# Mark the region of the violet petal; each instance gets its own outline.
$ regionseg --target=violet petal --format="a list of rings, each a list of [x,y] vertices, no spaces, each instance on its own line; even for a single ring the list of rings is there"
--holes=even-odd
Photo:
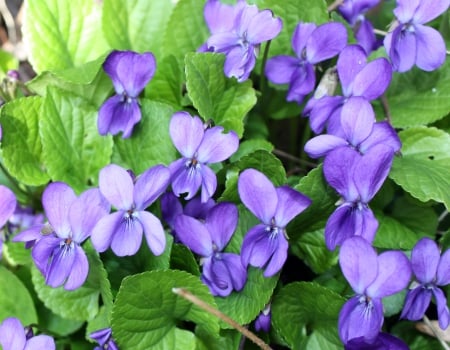
[[[427,237],[424,237],[417,242],[413,249],[411,253],[411,265],[417,280],[423,284],[430,283],[434,280],[437,271],[440,258],[440,254],[439,249],[436,243],[431,239]]]
[[[392,76],[392,68],[390,63],[384,58],[377,58],[369,63],[359,71],[354,80],[352,85],[353,95],[356,96],[362,96],[370,101],[379,98],[386,90],[390,83]]]
[[[55,247],[53,251],[52,256],[47,269],[45,279],[46,284],[50,286],[55,288],[61,286],[65,282],[72,270],[75,260],[75,243],[68,244],[64,243],[64,245]],[[38,243],[42,242],[42,238]]]
[[[40,349],[51,350],[55,350],[55,343],[54,339],[49,336],[45,335],[39,335],[33,337],[28,340],[23,350],[36,350]]]
[[[238,191],[242,202],[256,217],[266,224],[270,224],[273,217],[274,217],[278,203],[278,198],[275,187],[269,179],[262,173],[254,169],[245,169],[240,175],[238,181]]]
[[[342,50],[337,61],[337,69],[339,77],[342,87],[344,96],[350,96],[352,89],[352,83],[357,75],[365,66],[367,57],[365,51],[358,45],[349,45]]]
[[[431,289],[427,289],[420,285],[420,286],[408,291],[400,318],[415,321],[422,319],[431,301],[432,295]]]
[[[417,47],[416,65],[421,69],[425,71],[431,71],[437,69],[445,62],[446,56],[446,45],[440,33],[433,28],[419,24],[415,26],[415,34]]]
[[[76,197],[74,191],[67,184],[60,182],[53,182],[47,186],[42,195],[42,202],[48,221],[59,237],[67,239],[71,231],[69,219],[69,210]]]
[[[450,4],[450,0],[435,0],[431,2],[429,1],[420,1],[418,6],[414,14],[413,18],[416,23],[426,23],[431,21],[436,18],[443,13],[449,8]]]
[[[440,288],[433,288],[433,293],[436,301],[437,307],[439,325],[442,330],[448,329],[447,328],[449,324],[450,316],[450,314],[449,309],[447,305],[447,300],[443,292]]]
[[[177,150],[186,158],[192,158],[201,142],[204,134],[203,123],[200,118],[196,116],[192,117],[186,112],[175,112],[172,117],[169,126],[169,130],[172,141]]]
[[[397,251],[386,251],[378,256],[378,274],[375,280],[367,289],[366,294],[373,298],[381,298],[389,296],[399,292],[405,288],[406,288],[410,281],[411,275],[411,267],[408,259],[403,252]]]
[[[352,146],[356,147],[370,135],[375,121],[375,116],[371,105],[364,97],[355,97],[355,96],[348,99],[348,101],[343,105],[341,113],[341,126],[344,133],[345,137]]]
[[[366,290],[376,279],[379,272],[378,269],[378,258],[376,253],[372,246],[364,239],[360,237],[353,237],[344,241],[340,249],[339,256],[339,261],[341,268],[343,274],[353,289],[358,294],[364,294]]]
[[[306,51],[308,63],[316,64],[332,57],[336,55],[344,48],[347,43],[347,32],[345,26],[338,22],[328,22],[317,27],[311,34],[308,39],[306,46],[307,50]],[[328,34],[333,33],[333,36]]]
[[[214,194],[217,187],[217,179],[215,173],[207,166],[205,165],[200,168],[200,173],[202,178],[201,191],[201,199],[202,203],[206,203]],[[185,198],[188,199],[192,198],[192,196],[189,196]]]
[[[319,135],[309,140],[305,145],[304,150],[308,155],[309,157],[314,158],[319,158],[324,156],[333,150],[338,148],[347,146],[348,142],[343,138],[332,135],[324,134],[326,135]]]
[[[242,264],[240,256],[236,254],[230,253],[221,253],[221,257],[229,270],[234,290],[239,291],[243,288],[247,280],[247,271]]]
[[[236,229],[238,221],[238,211],[236,206],[232,203],[220,202],[213,208],[210,211],[206,216],[205,225],[210,234],[211,240],[216,246],[219,251],[222,251],[227,245]]]
[[[244,267],[248,267],[250,260],[254,261],[253,254],[253,250],[255,245],[257,241],[261,240],[265,240],[267,235],[267,231],[266,230],[267,226],[263,224],[258,224],[249,230],[244,237],[241,249],[241,260]],[[262,261],[261,268],[266,263],[270,256],[260,256],[258,259]]]
[[[170,182],[170,172],[168,168],[163,165],[157,165],[148,169],[143,173],[139,176],[135,183],[133,193],[134,201],[136,210],[143,210],[152,204],[166,189]]]
[[[274,246],[273,250],[274,250],[272,255],[266,266],[263,276],[267,278],[271,277],[279,272],[282,268],[287,258],[289,245],[283,233],[279,232],[275,238],[270,238],[269,243]],[[257,250],[255,249],[253,254],[257,254]]]
[[[114,253],[118,256],[130,256],[136,254],[140,247],[142,242],[143,227],[138,219],[134,217],[135,213],[130,216],[127,212],[124,217],[116,227],[112,237],[111,244],[111,248]]]
[[[32,256],[37,268],[38,268],[43,275],[45,275],[47,270],[48,262],[55,248],[59,247],[61,239],[57,237],[52,234],[44,236],[39,240],[38,240],[33,248],[32,252]]]
[[[210,257],[213,253],[213,244],[210,233],[204,224],[196,219],[185,215],[180,215],[175,218],[174,226],[177,235],[181,242],[194,252],[199,255],[203,257]]]
[[[393,152],[399,151],[401,147],[401,142],[394,128],[387,121],[375,122],[372,129],[372,131],[368,137],[359,146],[359,151],[364,154],[373,147],[378,144],[383,144],[388,146],[392,148]]]
[[[226,134],[223,133],[223,128],[218,126],[206,130],[204,134],[202,141],[198,149],[198,153],[197,158],[199,162],[204,163],[213,163],[220,162],[228,158],[238,149],[239,143],[239,139],[236,133],[233,130]]]
[[[83,285],[87,278],[89,270],[89,265],[87,257],[84,251],[80,246],[76,245],[74,248],[74,253],[75,257],[70,273],[64,286],[64,290],[74,290],[78,288]]]
[[[293,34],[292,39],[292,47],[298,58],[302,58],[303,54],[303,50],[305,49],[306,45],[311,34],[318,26],[314,23],[299,23],[296,27]]]
[[[275,189],[278,197],[278,202],[274,217],[276,225],[282,228],[286,227],[289,222],[295,217],[303,211],[311,204],[311,200],[307,197],[301,193],[295,190],[288,186],[281,186]]]
[[[102,194],[112,205],[118,209],[126,211],[132,208],[133,204],[133,190],[134,186],[133,181],[130,175],[126,170],[119,166],[111,163],[102,169],[99,174],[99,187]]]
[[[444,286],[448,284],[450,284],[450,249],[448,249],[448,250],[444,252],[440,258],[439,263],[437,268],[436,279],[436,284],[439,285]]]
[[[26,344],[26,340],[23,326],[20,321],[16,318],[9,317],[5,319],[0,325],[0,345],[2,345],[3,349],[8,350],[22,350]]]
[[[271,10],[261,10],[254,16],[251,19],[248,26],[247,39],[251,44],[256,45],[274,38],[279,34],[282,28],[282,22],[280,18],[274,18]]]
[[[124,219],[125,211],[118,211],[101,218],[98,222],[93,229],[91,235],[91,241],[96,251],[101,252],[105,251],[110,247],[113,236],[118,227]]]
[[[3,227],[8,220],[13,214],[15,210],[17,203],[17,202],[16,198],[14,194],[8,187],[1,185],[0,186],[0,199],[1,197],[0,206],[0,228]]]
[[[280,55],[270,58],[266,63],[265,70],[265,74],[270,82],[277,84],[285,84],[289,83],[298,63],[297,59],[290,56]]]
[[[138,211],[137,214],[137,219],[143,227],[143,230],[148,246],[155,256],[159,256],[164,252],[166,245],[166,239],[163,227],[159,219],[151,213],[146,211]]]

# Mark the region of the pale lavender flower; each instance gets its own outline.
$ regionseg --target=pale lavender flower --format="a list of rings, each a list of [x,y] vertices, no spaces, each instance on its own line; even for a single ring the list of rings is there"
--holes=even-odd
[[[352,27],[358,43],[365,51],[368,54],[377,49],[381,44],[376,38],[372,24],[365,16],[366,12],[377,5],[381,0],[345,0],[338,8],[339,12]]]
[[[349,45],[343,49],[339,56],[337,63],[337,70],[342,89],[343,96],[324,96],[319,99],[311,98],[308,102],[303,113],[305,115],[309,115],[311,129],[316,133],[321,133],[327,124],[328,133],[333,134],[342,134],[340,121],[343,105],[355,98],[359,98],[358,104],[354,104],[352,109],[348,108],[348,113],[358,113],[358,108],[371,109],[373,115],[373,111],[370,101],[380,97],[388,87],[392,77],[392,69],[390,63],[384,58],[378,58],[367,63],[367,56],[364,50],[358,45]]]
[[[396,132],[387,121],[375,122],[375,116],[373,110],[363,97],[353,97],[343,105],[341,112],[340,124],[340,128],[334,135],[330,134],[319,135],[313,138],[306,143],[304,149],[307,154],[312,158],[318,158],[324,156],[333,150],[342,147],[349,147],[364,155],[367,152],[373,147],[379,144],[383,144],[392,148],[393,152],[399,151],[401,147],[401,142]]]
[[[391,166],[394,154],[392,148],[379,143],[363,156],[351,148],[345,147],[337,149],[329,153],[324,161],[323,173],[327,181],[342,197],[337,208],[328,219],[325,229],[325,241],[328,249],[333,250],[348,238],[356,235],[361,236],[370,243],[373,241],[378,226],[378,222],[368,204],[380,188],[388,174]]]
[[[175,219],[174,226],[180,241],[197,254],[201,256],[202,274],[201,279],[209,288],[212,294],[224,297],[229,295],[233,290],[240,291],[244,286],[247,279],[247,272],[241,262],[240,256],[236,254],[223,252],[223,251],[230,240],[236,228],[238,220],[238,212],[237,208],[234,204],[222,202],[214,206],[207,214],[204,223],[187,215],[178,215]]]
[[[16,198],[13,192],[8,188],[6,186],[0,185],[0,229],[4,228],[3,227],[11,217],[13,214],[17,204]],[[0,231],[0,259],[2,258],[2,254],[3,242],[6,238],[6,235],[4,231]]]
[[[36,241],[32,249],[32,256],[37,267],[44,276],[46,284],[55,287],[63,285],[66,290],[78,289],[85,281],[88,275],[89,266],[87,257],[81,245],[90,235],[92,229],[99,219],[107,214],[111,208],[101,195],[98,189],[91,189],[84,192],[78,197],[67,184],[59,182],[49,184],[43,194],[42,203],[51,228],[51,233],[43,234]]]
[[[165,191],[169,183],[170,175],[168,168],[162,165],[157,165],[148,169],[134,181],[131,175],[126,170],[112,163],[101,170],[99,176],[99,188],[104,197],[118,210],[102,218],[93,229],[91,237],[92,244],[97,251],[103,252],[110,247],[117,256],[135,255],[141,245],[143,232],[144,233],[149,247],[155,255],[160,255],[165,251],[166,239],[163,228],[159,219],[151,213],[145,210]]]
[[[101,329],[91,333],[89,337],[97,342],[100,346],[96,346],[93,350],[119,350],[119,348],[115,342],[112,337],[112,332],[111,328],[104,328],[106,329]]]
[[[282,27],[282,23],[281,19],[273,17],[273,13],[269,10],[265,10],[259,11],[256,5],[248,5],[244,1],[240,1],[233,7],[222,5],[216,0],[209,0],[205,7],[205,17],[207,24],[211,31],[211,35],[206,44],[206,49],[213,52],[224,53],[226,56],[224,68],[225,75],[228,77],[236,77],[239,82],[245,81],[249,76],[254,67],[261,43],[275,38],[280,32]],[[202,50],[206,50],[203,45]]]
[[[387,34],[384,40],[384,45],[392,63],[394,70],[401,72],[409,71],[416,64],[421,70],[430,71],[437,69],[444,63],[446,56],[446,48],[445,43],[440,33],[431,27],[424,25],[437,17],[443,13],[449,8],[450,0],[397,0],[397,7],[393,10],[399,24],[394,30]]]
[[[384,320],[382,298],[392,295],[404,289],[409,282],[411,275],[411,269],[409,261],[401,251],[387,251],[378,256],[373,247],[362,237],[353,237],[345,240],[340,249],[339,260],[342,272],[356,294],[344,304],[339,315],[338,325],[339,335],[344,345],[356,338],[359,342],[364,341],[370,343],[375,341],[380,332]]]
[[[401,317],[414,321],[422,319],[430,303],[433,296],[436,301],[440,328],[444,330],[449,326],[449,309],[447,305],[447,300],[443,292],[439,287],[450,284],[450,250],[448,250],[441,256],[437,244],[430,238],[424,237],[418,241],[412,250],[411,255],[411,261],[412,269],[417,280],[412,289],[408,291]]]
[[[316,81],[315,76],[314,65],[315,65],[336,55],[344,48],[347,42],[347,33],[345,27],[340,23],[326,23],[319,26],[313,23],[299,23],[296,27],[292,39],[292,47],[297,57],[282,55],[273,57],[266,62],[265,73],[271,83],[280,84],[289,84],[289,88],[287,96],[287,101],[294,101],[300,104],[306,95],[313,91]]]
[[[205,202],[214,195],[217,185],[217,181],[215,173],[207,166],[208,164],[220,162],[228,158],[238,149],[239,143],[239,139],[235,132],[231,131],[227,134],[223,133],[223,127],[217,126],[205,128],[200,118],[196,116],[192,117],[187,112],[177,112],[172,117],[170,123],[170,135],[175,146],[183,157],[170,164],[172,190],[176,196],[187,192],[186,200],[193,198],[201,186],[201,201]]]
[[[6,318],[0,325],[0,344],[3,350],[55,350],[55,342],[50,336],[44,335],[40,335],[34,336],[32,331],[28,328],[24,328],[19,319],[10,317],[12,318]]]
[[[8,228],[11,233],[20,232],[12,238],[12,242],[25,242],[25,248],[28,249],[32,248],[38,239],[42,238],[42,231],[46,229],[44,222],[45,218],[43,214],[35,214],[33,208],[29,207],[23,207],[18,204],[15,209],[14,213],[10,218],[8,222]],[[49,234],[52,230],[49,226]]]
[[[249,265],[261,268],[265,268],[264,277],[270,277],[279,272],[285,262],[287,257],[288,245],[287,237],[285,229],[288,223],[311,204],[311,200],[299,192],[287,186],[282,186],[275,188],[271,181],[262,173],[254,169],[247,169],[240,174],[238,181],[238,190],[242,203],[262,222],[250,229],[244,238],[241,251],[242,261],[245,267]]]
[[[141,54],[130,51],[113,51],[108,55],[102,67],[112,80],[116,94],[108,99],[100,108],[98,118],[98,130],[101,135],[105,135],[109,133],[113,135],[123,132],[122,137],[127,138],[131,136],[134,126],[141,120],[141,112],[138,100],[139,95],[153,76],[156,68],[155,58],[151,52]]]

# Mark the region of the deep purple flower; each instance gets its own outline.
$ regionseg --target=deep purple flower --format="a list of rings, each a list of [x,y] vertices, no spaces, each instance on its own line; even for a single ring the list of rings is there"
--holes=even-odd
[[[368,54],[377,49],[380,44],[376,38],[373,26],[369,20],[364,16],[367,11],[379,4],[380,0],[345,0],[338,8],[339,12],[352,27],[358,43],[365,51]]]
[[[250,229],[244,238],[241,253],[244,266],[250,265],[261,268],[265,268],[264,277],[270,277],[279,272],[287,258],[288,244],[285,228],[292,219],[304,210],[311,204],[311,200],[299,192],[287,186],[282,186],[275,188],[271,181],[262,173],[254,169],[247,169],[240,174],[238,181],[238,190],[242,203],[262,222]]]
[[[314,65],[330,58],[338,54],[345,46],[347,42],[347,33],[345,27],[340,23],[326,23],[319,26],[313,23],[299,23],[296,27],[292,39],[292,47],[297,57],[282,55],[273,57],[266,62],[265,73],[271,82],[277,84],[289,84],[289,88],[287,96],[287,101],[295,101],[300,104],[306,96],[314,89],[315,83],[315,76]]]
[[[401,340],[387,333],[379,333],[377,337],[373,340],[369,341],[362,337],[351,339],[345,346],[345,350],[362,350],[360,349],[369,350],[409,350],[409,347]]]
[[[255,325],[255,330],[259,332],[260,331],[269,332],[271,327],[271,306],[269,303],[260,313],[256,319],[255,322],[254,327]]]
[[[119,350],[119,348],[115,342],[112,337],[112,332],[111,328],[104,328],[106,329],[101,329],[91,333],[89,337],[96,341],[100,346],[96,346],[93,350]]]
[[[224,53],[226,56],[224,68],[225,75],[228,77],[236,77],[239,82],[245,81],[249,76],[254,67],[259,50],[260,44],[276,37],[280,32],[282,27],[282,23],[281,19],[273,17],[273,13],[269,10],[265,10],[259,11],[256,5],[248,5],[244,1],[240,1],[233,7],[220,4],[218,0],[209,0],[205,7],[205,17],[207,24],[211,31],[211,35],[206,44],[206,49],[213,52]],[[201,50],[205,50],[204,46]]]
[[[404,307],[400,317],[415,321],[421,319],[424,315],[430,303],[433,296],[436,301],[440,328],[445,330],[449,324],[449,309],[447,305],[447,300],[443,292],[438,286],[444,286],[450,284],[450,250],[447,250],[441,257],[439,249],[436,243],[430,238],[424,237],[417,242],[411,253],[411,263],[414,274],[418,282],[414,286],[407,294]]]
[[[100,108],[98,118],[98,130],[101,135],[105,135],[110,132],[113,135],[123,132],[122,137],[127,138],[131,136],[134,125],[140,121],[141,117],[141,112],[138,101],[138,97],[147,84],[153,77],[156,67],[155,59],[152,53],[145,53],[141,54],[130,51],[113,51],[108,55],[102,67],[112,80],[116,94],[108,99]]]
[[[55,350],[55,342],[50,336],[44,335],[39,335],[35,336],[31,333],[27,331],[30,329],[25,329],[18,318],[6,318],[0,325],[0,344],[3,350]]]
[[[149,247],[155,255],[161,255],[165,249],[166,239],[163,228],[159,219],[151,213],[145,210],[165,191],[169,183],[170,175],[168,168],[160,164],[150,168],[140,175],[135,182],[126,170],[112,163],[101,170],[99,176],[99,188],[104,197],[118,210],[102,218],[93,229],[91,237],[93,245],[97,251],[103,252],[110,247],[116,255],[121,256],[134,255],[138,250],[142,241],[142,234],[144,233]]]
[[[369,102],[381,96],[388,87],[392,77],[392,69],[390,63],[384,58],[378,58],[367,63],[367,56],[364,50],[358,45],[350,45],[343,49],[339,56],[337,63],[337,69],[342,88],[343,96],[324,96],[319,99],[311,98],[305,107],[304,115],[309,115],[311,128],[316,133],[321,133],[328,123],[327,129],[329,134],[338,134],[342,132],[340,122],[342,108],[345,103],[357,97],[360,99],[358,108],[373,109]],[[348,113],[356,113],[358,110],[349,110]]]
[[[227,134],[223,133],[223,127],[217,126],[205,129],[203,124],[200,118],[196,116],[192,117],[187,112],[177,112],[172,117],[170,124],[170,135],[175,146],[183,157],[170,164],[172,190],[176,196],[187,192],[186,200],[193,198],[201,186],[201,201],[205,202],[214,195],[217,185],[217,181],[215,173],[206,164],[220,162],[228,158],[238,149],[239,143],[239,139],[235,132],[231,131]]]
[[[393,10],[399,24],[393,31],[387,34],[384,41],[384,45],[392,63],[394,70],[401,72],[409,71],[415,64],[421,69],[427,71],[431,71],[436,69],[444,63],[446,55],[446,48],[445,43],[440,33],[431,27],[424,25],[437,17],[448,9],[450,4],[450,0],[397,0],[397,7]]]
[[[78,197],[67,184],[59,182],[49,184],[43,194],[42,203],[52,231],[37,239],[32,250],[32,256],[37,267],[45,277],[45,283],[53,287],[57,287],[63,284],[66,290],[78,289],[85,281],[88,275],[89,267],[87,257],[81,245],[89,236],[94,226],[100,218],[106,215],[110,209],[108,204],[97,189],[91,189],[84,192]]]
[[[401,251],[387,251],[378,256],[373,247],[364,239],[360,237],[353,237],[345,240],[340,249],[339,260],[342,272],[356,294],[344,304],[340,312],[338,323],[339,335],[343,343],[347,344],[351,339],[360,338],[358,341],[374,342],[381,329],[384,319],[383,313],[382,298],[392,295],[404,289],[409,282],[411,275],[411,269],[409,261]]]
[[[379,144],[383,144],[392,148],[393,152],[399,151],[401,147],[401,142],[396,132],[387,121],[379,122],[375,122],[375,116],[373,110],[363,97],[353,97],[343,105],[341,112],[340,126],[335,135],[327,134],[317,136],[313,138],[306,143],[304,148],[306,153],[312,158],[318,158],[324,156],[334,149],[342,147],[349,147],[358,151],[359,153],[364,154],[373,147]]]
[[[178,215],[175,219],[174,226],[180,241],[197,254],[201,256],[202,274],[201,279],[209,288],[212,294],[224,297],[229,295],[234,290],[239,291],[244,287],[247,277],[247,272],[241,262],[240,256],[238,254],[222,252],[231,238],[236,228],[238,220],[238,212],[237,208],[234,204],[222,202],[213,207],[206,216],[204,223],[189,216],[183,215]]]
[[[13,214],[17,204],[16,198],[13,192],[8,188],[6,186],[0,185],[0,228],[1,230]],[[5,234],[2,230],[0,233],[0,260],[2,256],[3,241],[7,238],[2,236]]]
[[[388,174],[393,160],[393,150],[388,146],[380,144],[375,146],[363,156],[351,148],[345,147],[337,149],[329,153],[324,162],[323,172],[327,181],[342,197],[337,208],[328,219],[325,229],[325,241],[328,249],[333,250],[348,238],[355,235],[364,237],[370,244],[373,240],[378,226],[378,222],[368,204],[380,188]]]

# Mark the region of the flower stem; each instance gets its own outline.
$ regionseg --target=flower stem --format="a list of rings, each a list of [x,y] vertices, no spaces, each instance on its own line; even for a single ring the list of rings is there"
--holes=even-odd
[[[373,31],[374,33],[382,36],[385,36],[389,33],[385,31],[384,31],[374,28]]]
[[[328,12],[332,12],[333,11],[345,1],[343,0],[336,0],[327,8]]]
[[[264,97],[264,95],[267,83],[265,75],[265,67],[267,60],[271,42],[271,40],[268,40],[266,44],[264,50],[262,61],[260,76],[260,84],[261,96]]]
[[[448,350],[450,350],[450,348],[448,344],[441,338],[436,330],[426,315],[424,315],[423,319],[425,324],[429,327],[434,334],[437,339],[440,343],[443,349]]]
[[[386,94],[383,94],[380,98],[380,100],[385,117],[388,122],[388,123],[392,125],[392,120],[389,105],[387,99]]]
[[[182,297],[206,311],[211,314],[217,317],[221,320],[227,323],[253,342],[263,350],[272,350],[272,348],[261,339],[252,332],[245,328],[229,317],[211,306],[191,293],[186,290],[182,288],[172,288],[172,292]]]

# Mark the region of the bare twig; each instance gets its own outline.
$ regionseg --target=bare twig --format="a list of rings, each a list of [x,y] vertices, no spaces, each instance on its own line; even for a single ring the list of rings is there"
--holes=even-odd
[[[450,350],[450,348],[448,344],[439,336],[439,334],[430,321],[426,315],[424,315],[423,319],[425,324],[430,328],[440,343],[443,349],[448,350]]]
[[[231,326],[253,342],[263,350],[272,350],[272,348],[261,339],[249,330],[242,326],[232,319],[218,310],[214,308],[205,302],[186,290],[182,288],[172,288],[173,293],[177,294],[211,314],[217,317]]]
[[[317,167],[317,164],[298,158],[284,151],[277,149],[273,149],[272,153],[280,157],[284,158],[302,165],[306,165],[311,167],[313,168]]]
[[[388,123],[392,125],[392,119],[391,117],[389,105],[387,99],[386,94],[384,94],[380,97],[380,101],[385,115],[385,117],[388,122]]]

